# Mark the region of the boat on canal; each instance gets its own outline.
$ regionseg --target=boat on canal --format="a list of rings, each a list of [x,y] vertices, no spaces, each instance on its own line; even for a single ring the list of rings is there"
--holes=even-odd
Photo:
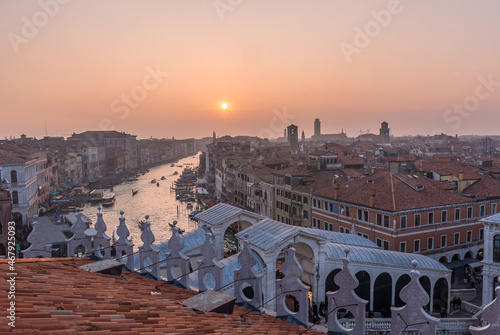
[[[103,197],[105,193],[105,190],[103,189],[96,189],[89,193],[89,201],[92,202],[101,202]]]
[[[116,200],[115,199],[115,193],[106,193],[102,198],[102,206],[107,207],[113,206],[114,205]]]

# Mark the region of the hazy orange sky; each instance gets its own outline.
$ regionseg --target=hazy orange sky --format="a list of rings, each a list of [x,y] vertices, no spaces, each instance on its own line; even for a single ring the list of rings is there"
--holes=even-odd
[[[133,0],[0,0],[0,137],[26,135],[40,137],[45,134],[62,136],[90,129],[114,129],[135,134],[140,138],[152,137],[199,138],[216,134],[281,136],[286,125],[293,123],[311,137],[315,117],[322,119],[322,133],[336,133],[344,129],[350,137],[368,131],[377,132],[381,121],[388,121],[393,134],[430,134],[442,131],[449,134],[498,134],[500,98],[500,1],[432,0],[344,1],[322,0],[205,0],[201,1]],[[230,107],[224,111],[219,107],[225,101]]]

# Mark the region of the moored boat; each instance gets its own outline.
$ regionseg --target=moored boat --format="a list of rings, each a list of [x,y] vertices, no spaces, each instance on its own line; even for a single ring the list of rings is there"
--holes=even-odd
[[[102,199],[104,195],[105,191],[104,189],[96,189],[91,192],[90,191],[89,197],[89,201],[92,202],[100,202]]]
[[[115,193],[106,193],[102,198],[102,206],[109,207],[109,206],[113,206],[115,202]]]

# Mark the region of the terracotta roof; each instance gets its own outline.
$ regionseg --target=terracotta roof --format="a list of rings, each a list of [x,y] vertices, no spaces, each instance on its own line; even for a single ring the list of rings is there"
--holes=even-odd
[[[15,329],[2,322],[0,326],[0,333],[19,332],[30,334],[120,334],[125,335],[158,333],[163,334],[284,334],[297,334],[306,329],[295,324],[255,312],[251,312],[244,317],[239,317],[250,310],[236,306],[232,315],[197,312],[180,305],[179,302],[195,295],[196,293],[166,284],[156,289],[160,282],[135,274],[124,272],[121,276],[117,276],[86,272],[76,267],[92,262],[87,258],[61,258],[57,259],[17,259],[15,264],[16,276],[16,318]],[[5,307],[11,304],[7,294],[1,294],[0,305]],[[7,260],[0,260],[0,272],[9,273]],[[8,282],[3,279],[0,283],[0,292],[8,292]],[[0,316],[4,321],[9,313],[3,307],[0,311]],[[322,334],[310,329],[309,334]]]
[[[500,181],[494,178],[488,176],[484,176],[478,181],[473,184],[462,191],[462,194],[474,196],[478,200],[482,200],[500,198]]]
[[[15,153],[4,150],[0,150],[0,165],[15,164],[22,164],[28,161],[29,159],[26,155],[20,154],[15,154]]]
[[[477,167],[469,166],[464,166],[460,164],[447,162],[443,163],[437,162],[423,162],[415,167],[420,170],[425,172],[432,171],[442,176],[447,175],[452,175],[457,178],[462,171],[465,180],[469,180],[480,179],[481,175],[477,172],[481,170]]]
[[[443,182],[437,181],[427,178],[416,178],[401,174],[394,174],[386,172],[379,172],[371,176],[355,179],[340,185],[338,201],[346,202],[369,207],[369,190],[375,190],[375,201],[374,208],[390,211],[399,211],[472,202],[471,199],[461,195],[449,193],[443,186]],[[316,195],[323,196],[333,199],[333,185],[315,192]]]

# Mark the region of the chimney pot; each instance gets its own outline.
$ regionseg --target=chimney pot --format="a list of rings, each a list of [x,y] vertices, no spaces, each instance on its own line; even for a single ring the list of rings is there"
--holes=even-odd
[[[340,185],[339,183],[335,183],[333,189],[333,196],[334,200],[337,200],[339,195]]]
[[[375,203],[375,199],[376,193],[375,189],[370,189],[369,192],[369,207],[374,207]]]

